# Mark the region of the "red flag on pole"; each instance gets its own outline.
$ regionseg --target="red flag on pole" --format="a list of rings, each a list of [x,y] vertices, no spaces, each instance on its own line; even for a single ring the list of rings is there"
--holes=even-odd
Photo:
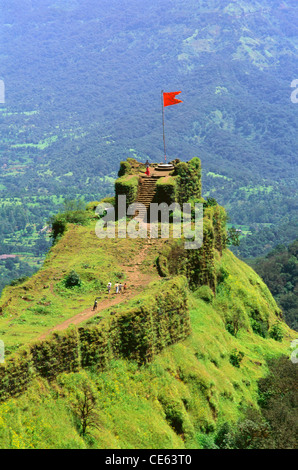
[[[175,92],[171,92],[163,93],[163,103],[164,107],[166,106],[173,105],[179,103],[184,101],[175,98],[175,96],[181,93],[181,91],[177,91]]]

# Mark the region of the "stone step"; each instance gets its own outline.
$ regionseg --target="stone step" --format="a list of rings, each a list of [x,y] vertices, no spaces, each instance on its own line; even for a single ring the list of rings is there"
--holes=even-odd
[[[139,195],[137,201],[135,202],[140,202],[142,200],[153,200],[154,196],[154,195],[155,194],[151,195],[146,194],[148,195],[142,194],[144,195]]]

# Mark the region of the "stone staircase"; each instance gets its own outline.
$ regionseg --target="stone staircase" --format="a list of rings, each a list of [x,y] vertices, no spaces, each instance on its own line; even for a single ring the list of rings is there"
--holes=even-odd
[[[136,203],[142,203],[145,207],[139,209],[136,219],[140,220],[144,220],[145,215],[153,199],[156,192],[156,183],[160,176],[153,175],[146,177],[142,177],[140,181],[140,187]]]

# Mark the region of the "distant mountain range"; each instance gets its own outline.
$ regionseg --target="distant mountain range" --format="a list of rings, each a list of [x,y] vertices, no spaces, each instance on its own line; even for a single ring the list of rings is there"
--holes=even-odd
[[[6,102],[0,106],[1,139],[0,146],[0,188],[3,199],[15,196],[83,196],[87,199],[112,192],[112,186],[120,161],[129,157],[157,162],[163,160],[161,108],[161,90],[170,91],[181,90],[182,105],[166,107],[165,122],[168,159],[188,160],[196,155],[202,160],[203,176],[203,195],[214,197],[228,209],[232,224],[248,226],[242,230],[251,233],[253,248],[245,251],[244,256],[260,255],[280,241],[289,242],[295,238],[290,230],[286,240],[277,237],[258,246],[258,231],[273,226],[278,233],[278,227],[292,223],[296,209],[294,196],[297,165],[297,105],[291,101],[291,82],[297,78],[297,2],[293,0],[283,2],[275,0],[254,1],[202,0],[155,0],[141,3],[137,0],[66,1],[42,0],[2,0],[1,14],[2,18],[0,53],[1,60],[0,77],[5,83]]]

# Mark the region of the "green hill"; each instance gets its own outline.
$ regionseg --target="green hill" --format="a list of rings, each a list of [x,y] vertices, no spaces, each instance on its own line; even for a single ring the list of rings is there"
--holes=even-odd
[[[0,53],[2,58],[0,76],[6,86],[6,100],[0,107],[1,136],[0,197],[0,253],[21,253],[34,267],[46,250],[46,242],[38,231],[45,226],[50,215],[58,210],[63,197],[84,197],[88,202],[111,193],[120,160],[131,156],[143,161],[163,161],[163,153],[160,98],[160,90],[182,90],[183,105],[166,109],[166,133],[168,157],[185,160],[188,155],[199,155],[203,163],[203,185],[205,197],[215,197],[229,212],[232,221],[249,239],[239,250],[239,256],[260,256],[279,243],[289,243],[295,239],[294,228],[295,208],[297,138],[297,106],[291,102],[291,82],[297,78],[297,1],[266,0],[260,1],[200,0],[153,0],[144,5],[137,0],[127,0],[124,5],[118,0],[87,0],[83,3],[65,0],[45,0],[38,2],[3,0],[0,7],[3,26],[1,32]],[[29,236],[25,229],[34,230]]]
[[[281,312],[266,285],[252,269],[234,256],[224,243],[224,220],[218,206],[204,207],[204,244],[199,250],[182,251],[179,240],[169,239],[98,239],[95,233],[96,218],[90,204],[84,224],[68,224],[65,232],[51,249],[42,268],[31,278],[19,285],[6,287],[1,298],[0,337],[5,341],[6,361],[0,368],[0,448],[107,448],[112,449],[169,448],[198,448],[215,445],[212,437],[226,423],[236,424],[245,414],[247,409],[259,410],[258,380],[268,373],[268,360],[292,353],[290,345],[296,334],[281,320]],[[106,283],[126,282],[128,287],[125,293],[106,293]],[[91,309],[95,297],[100,297],[97,310]]]

